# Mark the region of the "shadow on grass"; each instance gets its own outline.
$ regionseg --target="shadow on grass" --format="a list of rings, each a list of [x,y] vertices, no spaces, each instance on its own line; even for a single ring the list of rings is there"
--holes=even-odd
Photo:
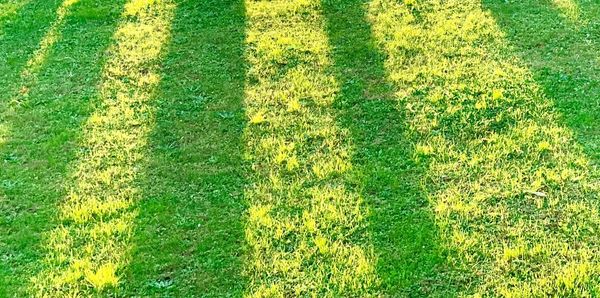
[[[4,111],[4,107],[15,93],[16,86],[20,81],[19,73],[23,70],[28,60],[37,48],[46,30],[56,18],[56,11],[62,1],[54,0],[52,1],[31,1],[18,9],[15,13],[4,16],[0,18],[0,106],[0,114]],[[0,124],[6,120],[0,118]]]
[[[3,34],[5,26],[9,25],[16,20],[18,15],[21,10],[29,1],[27,0],[21,0],[19,1],[13,1],[4,3],[0,3],[0,40],[2,40],[4,36]]]
[[[371,34],[371,28],[366,18],[365,0],[325,0],[323,4],[328,33],[334,52],[336,78],[341,85],[341,91],[336,102],[337,108],[341,111],[340,120],[341,126],[349,129],[355,149],[352,163],[356,169],[356,183],[361,189],[366,203],[371,209],[369,221],[373,246],[378,257],[377,274],[381,281],[381,291],[387,296],[423,297],[440,295],[445,296],[452,292],[450,285],[444,285],[444,278],[440,276],[446,269],[444,252],[439,243],[436,226],[428,203],[422,192],[420,181],[424,169],[413,161],[412,144],[405,137],[405,119],[394,98],[394,88],[388,83],[384,63],[386,57],[378,50]]]
[[[244,168],[242,160],[243,145],[241,138],[244,125],[243,105],[245,72],[244,51],[245,10],[242,0],[190,0],[179,3],[176,13],[169,53],[165,60],[161,86],[156,97],[156,127],[150,138],[150,152],[145,177],[140,188],[144,190],[134,237],[135,246],[130,266],[124,281],[124,292],[134,295],[167,295],[173,297],[191,297],[199,294],[203,297],[218,297],[241,296],[245,283],[241,277],[244,233],[242,220],[244,209],[242,193]]]
[[[534,74],[536,80],[543,88],[548,97],[553,99],[556,107],[561,114],[565,122],[574,132],[579,143],[583,145],[587,155],[596,165],[600,165],[600,54],[600,37],[597,33],[600,28],[600,5],[589,1],[579,1],[579,8],[584,17],[582,22],[572,22],[564,18],[560,10],[546,1],[520,1],[484,0],[485,8],[491,11],[504,33]]]
[[[62,39],[55,44],[40,72],[39,79],[30,91],[26,104],[16,108],[1,110],[2,123],[10,126],[9,131],[1,133],[6,142],[0,144],[0,254],[3,264],[0,268],[0,297],[25,296],[24,290],[32,272],[36,272],[43,254],[41,235],[55,225],[57,201],[64,196],[64,190],[61,186],[65,178],[69,163],[75,159],[76,140],[83,122],[91,112],[91,102],[96,96],[96,89],[100,76],[103,56],[119,18],[123,1],[109,3],[90,0],[83,0],[73,7],[62,30]],[[3,76],[0,81],[9,80],[15,84],[2,84],[1,90],[3,95],[10,95],[19,82],[19,73],[34,50],[44,32],[43,28],[51,23],[59,1],[35,1],[21,9],[23,14],[5,30],[4,42],[0,44],[0,53],[6,53],[8,63],[0,65]]]

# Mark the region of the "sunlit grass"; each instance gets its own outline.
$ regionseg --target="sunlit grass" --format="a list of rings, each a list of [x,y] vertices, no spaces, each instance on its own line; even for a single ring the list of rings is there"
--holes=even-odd
[[[581,13],[580,10],[578,3],[574,0],[552,0],[553,5],[558,9],[560,10],[563,16],[572,21],[579,21]]]
[[[18,90],[13,90],[13,94],[7,94],[12,97],[8,100],[0,102],[0,106],[2,109],[2,113],[15,113],[15,111],[10,111],[28,98],[29,90],[35,82],[40,69],[47,57],[49,52],[53,46],[60,38],[60,32],[64,25],[65,20],[70,10],[69,8],[80,0],[65,0],[57,9],[55,21],[50,25],[35,51],[29,59],[26,65],[20,74],[20,80]],[[0,19],[5,16],[13,13],[27,3],[23,2],[9,2],[4,4],[0,4],[0,10],[5,6],[6,11],[0,11]],[[11,129],[6,122],[0,121],[0,146],[6,142]]]
[[[13,15],[26,4],[30,1],[20,0],[12,0],[14,1],[9,1],[4,3],[0,3],[0,21],[12,15]],[[0,28],[0,33],[2,32]]]
[[[564,22],[560,11],[546,1],[514,2],[507,4],[502,1],[486,0],[485,5],[494,15],[523,60],[527,62],[535,75],[536,79],[550,97],[556,102],[556,106],[564,117],[566,124],[575,132],[578,142],[584,146],[584,150],[592,162],[599,164],[600,158],[600,122],[596,120],[600,118],[600,65],[599,61],[600,37],[597,32],[600,9],[600,2],[583,0],[577,1],[581,11],[581,22]]]
[[[114,45],[108,50],[109,58],[105,66],[100,89],[100,105],[85,125],[80,147],[79,161],[74,165],[71,180],[67,183],[68,195],[60,206],[61,224],[47,235],[45,268],[32,279],[30,292],[37,297],[65,297],[86,296],[99,291],[117,286],[119,282],[119,271],[126,265],[133,220],[136,214],[134,203],[140,198],[135,183],[137,173],[140,169],[146,144],[146,137],[153,124],[153,112],[148,104],[160,79],[156,72],[163,47],[170,36],[170,27],[175,4],[167,0],[133,0],[126,4],[121,23],[114,36]]]
[[[373,254],[368,234],[364,231],[366,210],[361,197],[348,180],[351,167],[351,144],[347,131],[337,126],[332,105],[340,87],[332,74],[331,50],[324,28],[320,0],[300,0],[294,1],[278,0],[274,1],[246,1],[247,19],[247,58],[249,65],[246,95],[246,110],[249,121],[245,134],[247,145],[246,157],[251,164],[252,170],[245,196],[250,207],[245,236],[250,249],[246,268],[250,279],[247,297],[291,297],[298,296],[333,297],[366,297],[374,294],[373,287],[376,283]]]
[[[424,190],[429,199],[446,247],[451,251],[449,261],[459,273],[453,282],[464,286],[464,295],[512,297],[587,297],[600,295],[599,229],[600,225],[597,169],[593,168],[568,129],[563,126],[549,99],[541,91],[522,61],[517,59],[491,15],[481,8],[479,1],[439,0],[413,1],[373,0],[369,8],[376,38],[388,58],[386,65],[389,80],[396,85],[399,107],[406,115],[411,131],[407,136],[414,142],[415,160],[426,165],[428,170],[423,179]]]
[[[81,0],[65,0],[57,10],[55,20],[49,28],[41,41],[37,50],[33,54],[31,58],[29,59],[25,68],[22,72],[21,76],[23,83],[19,92],[21,96],[26,97],[28,96],[30,85],[35,83],[36,77],[39,72],[39,70],[43,63],[47,58],[50,50],[60,37],[60,33],[71,6],[79,2]]]

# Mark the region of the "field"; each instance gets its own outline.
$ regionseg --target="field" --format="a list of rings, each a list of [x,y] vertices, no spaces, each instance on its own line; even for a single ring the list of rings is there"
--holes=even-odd
[[[600,297],[600,3],[596,0],[81,0],[0,0],[0,297]]]

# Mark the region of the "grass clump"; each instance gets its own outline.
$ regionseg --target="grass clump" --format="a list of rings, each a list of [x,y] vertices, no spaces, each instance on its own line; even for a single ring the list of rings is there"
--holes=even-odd
[[[73,170],[67,197],[60,207],[62,225],[49,233],[47,241],[47,254],[44,260],[45,269],[32,279],[31,290],[33,295],[43,297],[58,297],[88,295],[101,290],[117,286],[119,279],[119,270],[125,266],[133,220],[136,214],[134,204],[139,197],[135,183],[138,164],[143,160],[147,133],[152,126],[153,112],[147,105],[159,80],[156,71],[163,46],[169,38],[174,5],[170,0],[154,1],[132,0],[127,4],[122,21],[114,36],[114,44],[109,51],[110,57],[105,66],[100,89],[101,102],[95,113],[90,116],[84,128],[79,159]]]
[[[407,135],[414,143],[416,160],[427,165],[423,185],[433,210],[446,247],[451,250],[450,261],[460,273],[454,282],[466,285],[464,293],[480,296],[527,297],[554,296],[598,296],[600,261],[597,256],[600,248],[597,173],[574,140],[571,131],[564,127],[551,102],[542,92],[520,60],[516,59],[492,16],[482,8],[479,1],[418,1],[407,3],[385,0],[375,0],[370,5],[370,16],[376,38],[388,58],[386,64],[389,79],[396,87],[399,106],[406,114],[410,131]]]
[[[313,0],[279,1],[247,1],[247,59],[249,66],[246,91],[246,109],[249,121],[245,136],[247,143],[246,157],[253,167],[245,194],[249,208],[246,229],[246,240],[249,246],[247,269],[250,278],[247,297],[289,297],[293,296],[348,297],[363,297],[373,295],[373,287],[376,283],[372,249],[368,245],[369,238],[364,229],[366,225],[366,210],[361,197],[349,182],[351,147],[347,132],[336,124],[336,114],[332,106],[339,88],[331,69],[331,52],[319,1]]]

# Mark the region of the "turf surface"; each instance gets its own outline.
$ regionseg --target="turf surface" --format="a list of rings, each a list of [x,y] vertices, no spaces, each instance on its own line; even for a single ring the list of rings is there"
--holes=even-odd
[[[548,297],[592,297],[600,295],[600,250],[598,205],[600,148],[599,5],[595,0],[467,1],[324,0],[266,1],[128,0],[105,2],[87,0],[0,0],[0,297],[50,296],[145,297],[287,297],[316,295],[320,297]]]

